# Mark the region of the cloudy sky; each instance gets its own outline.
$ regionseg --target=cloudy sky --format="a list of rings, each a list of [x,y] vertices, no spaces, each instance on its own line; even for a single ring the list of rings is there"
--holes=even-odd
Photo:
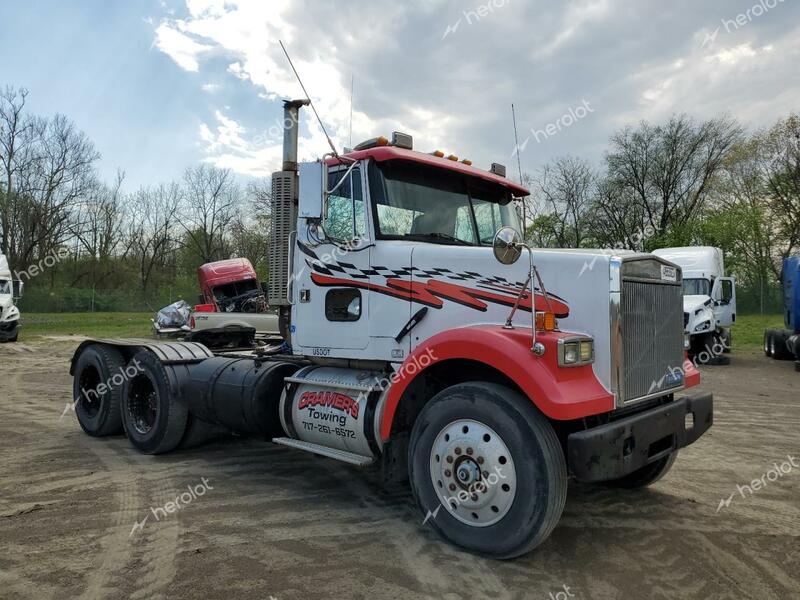
[[[600,161],[610,133],[644,118],[655,122],[681,111],[703,119],[728,112],[752,130],[800,108],[800,0],[584,0],[567,2],[514,0],[294,2],[279,0],[145,0],[128,2],[101,0],[1,0],[0,85],[26,86],[31,110],[40,114],[65,113],[89,134],[102,154],[101,173],[109,179],[118,167],[127,172],[127,187],[176,178],[186,166],[203,160],[247,176],[267,175],[279,166],[281,99],[303,96],[277,42],[283,39],[325,124],[338,146],[349,144],[353,87],[352,143],[396,130],[413,133],[417,149],[450,151],[483,167],[501,161],[517,176],[511,103],[516,107],[522,169],[531,172],[553,157],[569,153]],[[301,125],[301,158],[314,158],[328,149],[309,110]]]

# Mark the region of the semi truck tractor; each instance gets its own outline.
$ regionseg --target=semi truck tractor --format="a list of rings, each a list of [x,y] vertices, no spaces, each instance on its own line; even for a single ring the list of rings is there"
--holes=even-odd
[[[682,268],[683,278],[683,315],[685,331],[690,340],[689,353],[703,363],[725,363],[728,359],[722,355],[729,352],[732,346],[731,328],[736,320],[736,301],[735,278],[725,276],[724,255],[720,248],[703,246],[666,248],[655,250],[653,254],[676,264]]]
[[[414,150],[412,137],[401,133],[369,140],[342,154],[333,151],[314,161],[297,163],[298,112],[309,100],[285,101],[283,169],[273,174],[269,304],[279,309],[281,345],[247,352],[212,351],[198,343],[164,343],[130,340],[84,340],[70,362],[77,419],[88,435],[101,436],[124,431],[133,447],[149,455],[176,450],[202,426],[215,426],[380,473],[385,481],[407,481],[420,511],[420,521],[459,547],[494,558],[517,557],[542,543],[556,527],[565,504],[568,479],[614,485],[623,490],[651,485],[670,470],[680,449],[696,441],[713,425],[712,394],[685,391],[699,383],[700,374],[685,358],[680,267],[651,254],[610,255],[604,251],[531,249],[522,242],[515,202],[529,191],[507,178],[502,164],[480,169],[454,155]],[[132,373],[120,386],[108,385],[109,377],[129,366]]]
[[[782,330],[766,329],[764,336],[764,351],[767,356],[779,360],[795,360],[795,369],[800,372],[800,255],[792,257],[785,258],[783,262],[782,275],[784,306],[784,324],[787,329]]]
[[[22,295],[23,287],[23,282],[13,279],[7,259],[4,255],[0,254],[0,343],[5,342],[16,342],[18,339],[20,323],[20,312],[15,303]]]

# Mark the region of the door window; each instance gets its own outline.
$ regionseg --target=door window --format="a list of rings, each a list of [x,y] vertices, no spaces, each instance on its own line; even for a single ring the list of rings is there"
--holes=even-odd
[[[348,175],[344,175],[348,168],[344,167],[328,173],[328,189],[336,188],[334,192],[328,196],[324,224],[325,232],[329,238],[342,241],[348,241],[365,237],[366,233],[366,223],[360,172],[359,168],[354,168]],[[345,176],[344,182],[340,180]]]

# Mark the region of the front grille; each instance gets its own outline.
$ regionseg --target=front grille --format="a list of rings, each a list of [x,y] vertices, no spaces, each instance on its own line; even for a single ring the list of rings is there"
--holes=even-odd
[[[623,359],[622,367],[624,375],[622,395],[623,403],[627,403],[643,397],[683,386],[683,356],[682,291],[680,285],[655,282],[645,282],[640,279],[635,281],[623,280],[620,307]]]

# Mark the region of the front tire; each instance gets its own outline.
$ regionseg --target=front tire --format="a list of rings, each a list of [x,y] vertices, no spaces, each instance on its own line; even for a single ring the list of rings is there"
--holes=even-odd
[[[468,550],[497,559],[508,559],[524,554],[543,542],[558,523],[566,501],[567,475],[565,460],[559,441],[551,425],[529,400],[513,390],[491,383],[473,382],[452,386],[437,394],[423,409],[413,426],[409,451],[409,474],[413,494],[422,513],[440,535],[449,541]]]
[[[149,351],[144,350],[137,353],[132,359],[128,368],[136,374],[125,381],[122,394],[122,420],[127,437],[137,450],[145,454],[159,454],[171,451],[177,447],[184,436],[189,418],[188,410],[184,399],[173,389],[163,364]]]

